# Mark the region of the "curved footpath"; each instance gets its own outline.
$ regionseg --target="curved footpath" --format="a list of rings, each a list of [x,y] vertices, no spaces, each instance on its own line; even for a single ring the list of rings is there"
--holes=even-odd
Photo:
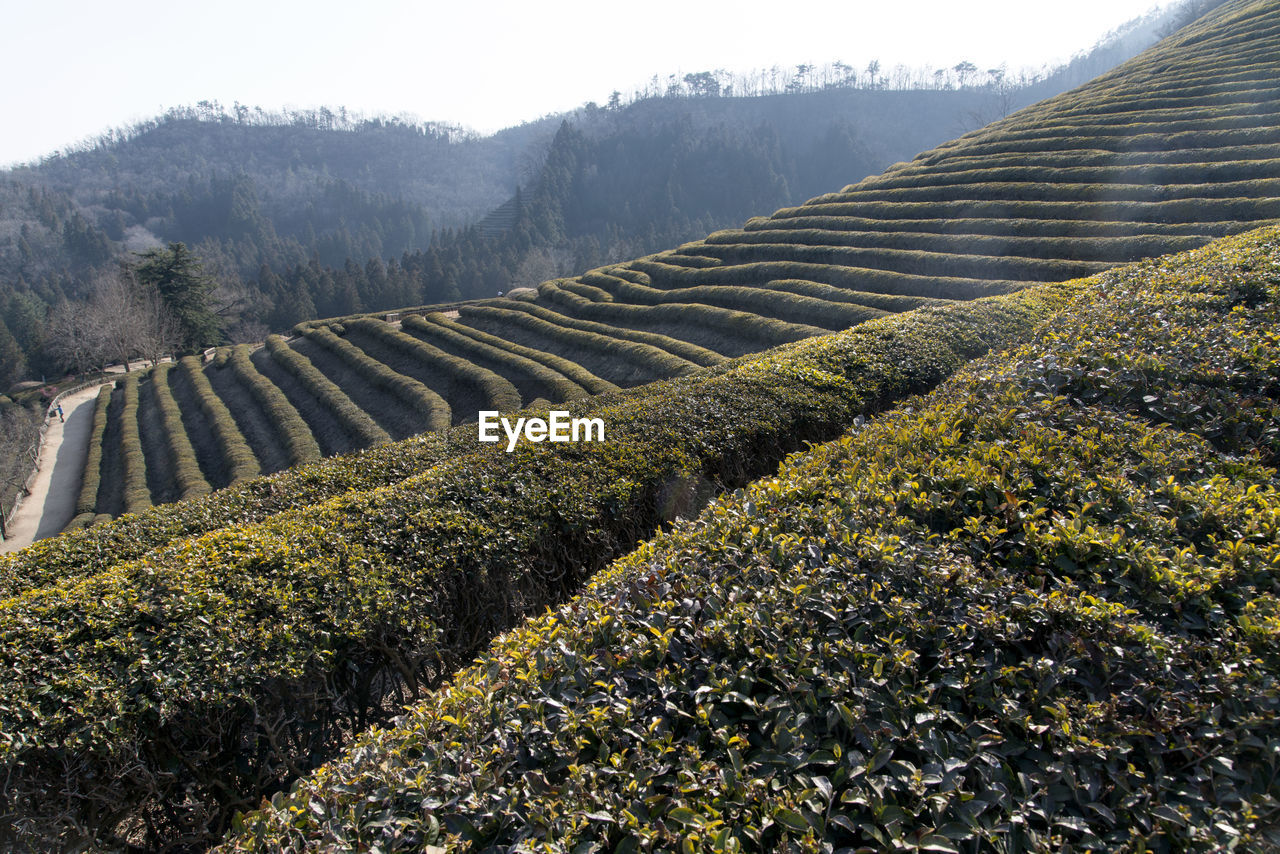
[[[16,551],[39,539],[58,534],[74,516],[93,421],[94,405],[100,386],[93,386],[69,394],[60,401],[64,411],[65,423],[55,418],[51,420],[38,454],[36,477],[29,494],[20,501],[17,512],[7,526],[11,536],[0,542],[0,553]]]

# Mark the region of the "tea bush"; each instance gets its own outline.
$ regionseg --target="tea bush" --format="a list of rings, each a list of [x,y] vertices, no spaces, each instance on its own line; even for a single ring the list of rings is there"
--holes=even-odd
[[[870,249],[919,249],[942,253],[995,255],[1004,252],[1020,257],[1064,260],[1121,263],[1170,252],[1183,251],[1201,246],[1210,239],[1210,235],[1153,235],[1106,237],[1096,235],[1065,237],[1030,237],[982,234],[945,234],[921,232],[876,232],[849,230],[823,230],[811,228],[790,228],[773,230],[756,230],[735,239],[734,244],[779,244],[792,243],[809,246],[849,246]]]
[[[175,366],[171,363],[160,363],[150,371],[150,380],[163,427],[165,444],[168,450],[179,498],[186,499],[207,495],[212,489],[200,469],[195,450],[183,424],[179,407],[173,396],[169,383],[169,372]]]
[[[673,304],[639,305],[618,301],[592,301],[567,288],[549,288],[544,292],[549,301],[572,316],[625,327],[663,328],[669,330],[666,334],[724,354],[739,355],[825,333],[821,328],[798,326],[747,312],[696,304]],[[618,277],[598,271],[583,275],[601,283],[618,284]]]
[[[290,347],[283,337],[271,334],[266,340],[266,347],[272,359],[296,379],[307,392],[315,397],[327,411],[333,414],[343,428],[358,445],[374,445],[390,441],[390,436],[363,410],[352,402],[345,392],[330,380],[307,358]]]
[[[912,310],[919,307],[944,304],[953,300],[887,294],[839,288],[815,282],[793,279],[780,279],[766,282],[758,287],[789,292],[830,302],[846,302],[868,307],[890,313]]]
[[[479,388],[488,408],[504,412],[520,409],[521,399],[518,391],[512,383],[498,374],[464,359],[453,356],[427,343],[402,332],[381,321],[363,317],[348,323],[347,328],[372,336],[380,342],[411,356],[424,365],[445,374],[456,381]]]
[[[884,235],[887,239],[899,234],[918,232],[928,234],[991,236],[1090,237],[1162,236],[1192,236],[1221,237],[1240,229],[1241,224],[1233,221],[1218,222],[1210,221],[1171,223],[1128,221],[1105,221],[1076,218],[1069,208],[1063,208],[1056,219],[967,217],[875,220],[860,216],[828,216],[803,214],[776,219],[762,219],[748,227],[743,233],[810,229],[826,232],[858,232]]]
[[[730,356],[794,339],[781,349],[624,394],[582,366],[433,315],[403,321],[407,333],[502,375],[526,397],[606,418],[609,441],[579,446],[480,447],[464,433],[358,456],[82,531],[1,563],[0,638],[0,845],[38,849],[203,846],[268,794],[276,806],[245,820],[235,846],[395,849],[452,840],[475,847],[781,849],[1269,848],[1276,817],[1274,514],[1271,250],[1246,241],[1095,280],[1096,293],[1012,360],[988,361],[945,393],[866,426],[621,563],[572,606],[498,643],[483,666],[440,686],[497,632],[574,594],[590,573],[711,493],[771,470],[779,457],[932,386],[969,358],[1019,338],[1079,286],[1027,287],[1023,276],[1063,277],[1127,251],[1155,254],[1280,216],[1273,161],[1280,7],[1231,0],[1199,23],[1092,83],[889,169],[889,174],[760,219],[706,242],[600,270],[546,293],[561,314],[679,339]],[[620,291],[758,287],[772,290],[859,310],[835,290],[942,301],[1009,293],[971,304],[938,303],[809,341],[819,327],[701,303],[623,304]],[[319,449],[297,412],[236,347],[209,369],[239,371],[300,459]],[[144,487],[135,377],[120,390],[122,480]],[[384,724],[413,699],[425,699],[398,728],[378,732],[313,780],[284,790],[372,724]],[[805,234],[805,229],[913,234],[913,244]],[[1203,164],[1207,179],[1156,180],[1164,164]],[[935,233],[1038,240],[930,241]],[[1078,156],[1098,172],[1062,174]],[[771,294],[762,304],[813,307]]]
[[[266,413],[271,422],[275,425],[287,449],[291,465],[300,465],[320,459],[321,455],[320,448],[309,427],[281,390],[259,372],[252,362],[250,345],[242,344],[231,349],[224,364],[233,371],[236,378],[250,393]],[[225,370],[215,362],[213,370]]]
[[[583,594],[497,639],[477,662],[417,704],[393,728],[370,731],[335,760],[236,822],[222,852],[317,849],[407,851],[435,845],[466,850],[930,850],[1274,850],[1280,842],[1280,481],[1273,467],[1280,383],[1280,229],[1272,228],[1167,260],[1106,274],[1019,350],[979,360],[929,396],[853,428],[844,438],[792,456],[778,474],[714,502],[696,519],[656,538],[594,577]]]
[[[888,270],[799,261],[771,260],[706,269],[691,269],[674,265],[663,259],[630,262],[634,266],[651,276],[655,286],[663,289],[682,288],[731,283],[737,286],[755,285],[778,279],[801,279],[841,287],[894,294],[952,299],[970,299],[1008,292],[1022,286],[1019,280],[987,279],[941,275],[919,275]]]
[[[530,302],[520,302],[511,306],[540,319],[573,329],[593,333],[604,338],[615,338],[644,344],[666,352],[693,364],[704,367],[724,362],[724,357],[715,352],[691,343],[665,335],[627,329],[568,316]],[[545,297],[552,288],[556,287],[556,282],[552,281],[540,286],[534,299]]]
[[[147,466],[142,444],[138,421],[139,399],[139,374],[131,373],[120,383],[123,402],[121,413],[121,443],[120,452],[122,460],[124,488],[123,493],[124,512],[138,512],[151,506],[151,494],[147,482]]]
[[[541,349],[545,352],[556,352],[622,387],[692,372],[699,366],[654,345],[564,325],[520,310],[481,306],[463,308],[460,313],[463,322],[477,328],[487,327],[494,334],[510,333],[509,338],[517,337],[523,331],[549,343]]]
[[[893,267],[923,259],[954,273],[953,255],[1013,256],[1051,261],[1110,261],[1169,251],[1244,227],[1249,221],[1280,216],[1274,193],[1274,165],[1280,157],[1275,128],[1275,12],[1257,4],[1234,3],[1149,53],[1089,84],[902,163],[880,176],[750,222],[741,230],[727,230],[659,256],[559,283],[547,298],[586,323],[618,324],[618,337],[635,342],[659,329],[669,340],[682,333],[708,351],[734,355],[803,336],[768,327],[768,318],[710,307],[671,306],[655,312],[636,305],[612,305],[619,280],[644,288],[687,284],[699,292],[746,284],[823,300],[891,310],[894,294],[880,294],[876,303],[856,296],[850,288],[882,288],[901,293],[932,293],[946,299],[1020,286],[1019,282],[953,276],[941,279],[832,264],[796,265],[792,245],[902,250],[903,254],[867,253],[845,262]],[[320,452],[304,423],[276,388],[249,370],[243,378],[287,439],[293,463],[316,459]],[[529,396],[566,400],[581,394],[569,380],[524,358],[480,344],[470,351],[479,359],[506,359],[514,378],[540,376]],[[1062,196],[1096,195],[1099,188],[1152,198],[1164,194],[1241,194],[1239,198],[1171,199],[1163,202],[1061,201]],[[714,256],[718,246],[746,253],[781,253],[766,264],[725,264]],[[211,371],[225,364],[252,369],[239,349],[219,352]],[[902,190],[918,193],[921,201],[887,202],[877,196]],[[1001,195],[1001,199],[945,201],[946,196]],[[1012,262],[957,259],[956,264],[1000,265]],[[1043,268],[1042,274],[1066,275],[1069,267]],[[594,390],[610,388],[580,377]]]
[[[38,541],[18,552],[0,555],[0,598],[56,582],[81,580],[153,551],[178,546],[187,539],[226,527],[255,523],[282,512],[306,507],[350,491],[365,491],[399,481],[433,466],[464,448],[463,437],[475,433],[474,426],[454,435],[432,433],[346,455],[339,456],[238,483],[200,499],[169,504],[104,521],[89,530],[76,531]]]
[[[589,574],[720,485],[738,485],[773,468],[784,453],[837,432],[849,419],[936,383],[967,359],[1026,331],[1075,289],[1061,287],[892,316],[835,336],[798,343],[765,356],[575,405],[575,413],[604,418],[608,441],[573,445],[522,445],[513,453],[475,442],[398,483],[370,491],[348,491],[319,503],[165,545],[92,574],[52,580],[0,601],[0,754],[6,779],[3,833],[31,846],[118,845],[126,835],[152,846],[209,839],[230,817],[331,754],[353,733],[380,722],[463,663],[496,632],[574,591]],[[217,495],[175,507],[229,511]],[[108,541],[92,528],[81,543]],[[267,489],[272,477],[242,484]]]
[[[617,386],[596,376],[584,367],[573,361],[559,356],[516,344],[494,335],[470,327],[437,313],[431,313],[420,318],[415,316],[406,319],[405,323],[415,331],[428,332],[432,326],[470,338],[486,347],[486,353],[496,350],[506,355],[496,357],[515,363],[510,357],[519,357],[522,369],[526,361],[531,361],[564,377],[588,394],[596,394],[618,390]],[[551,376],[542,370],[539,377],[544,382],[550,382]]]
[[[557,400],[569,400],[589,395],[584,387],[543,363],[501,346],[491,345],[470,335],[460,327],[433,322],[426,317],[410,316],[401,321],[403,329],[452,352],[464,354],[467,359],[486,365],[518,387],[529,384],[546,391],[546,397]]]
[[[426,430],[446,430],[451,425],[451,411],[447,402],[436,392],[417,380],[398,373],[339,336],[332,328],[318,327],[306,331],[305,336],[336,355],[366,381],[400,400],[413,411],[426,414]]]
[[[96,513],[101,476],[101,464],[107,429],[109,405],[114,388],[113,384],[106,384],[101,387],[95,400],[93,418],[86,455],[86,462],[76,505],[76,514],[68,528],[81,528],[93,523]]]
[[[947,217],[964,218],[1062,221],[1068,224],[1059,231],[1070,237],[1070,223],[1076,221],[1095,221],[1178,224],[1182,223],[1221,222],[1254,223],[1280,218],[1280,198],[1245,198],[1227,199],[1181,199],[1155,202],[1065,201],[1009,201],[999,200],[977,201],[854,201],[826,203],[783,209],[773,215],[780,219],[795,217],[868,217],[887,220]]]
[[[977,279],[1003,279],[1015,281],[1046,281],[1085,276],[1114,265],[1106,262],[1073,260],[1066,258],[1032,258],[1015,256],[1009,247],[1003,254],[985,255],[935,251],[924,241],[919,241],[916,249],[866,249],[859,247],[827,245],[809,245],[798,242],[783,244],[748,243],[707,249],[723,256],[728,265],[747,265],[763,261],[826,265],[925,276],[946,276]]]
[[[226,464],[230,482],[235,483],[261,474],[259,461],[245,439],[229,409],[217,395],[205,374],[201,359],[196,356],[187,356],[180,360],[181,368],[192,388],[212,432],[222,458]]]
[[[751,313],[796,327],[800,337],[848,327],[882,315],[883,311],[863,305],[850,304],[843,301],[829,301],[784,291],[757,287],[742,287],[725,284],[712,286],[660,289],[615,278],[612,292],[615,299],[643,305],[682,303],[705,305]],[[732,249],[726,247],[726,257],[748,251],[736,244]],[[716,252],[720,247],[707,246],[706,251]],[[689,256],[681,255],[678,260],[683,264]],[[801,251],[804,247],[792,246],[790,251]],[[784,251],[776,257],[784,257],[789,253]],[[797,335],[788,329],[787,335]]]

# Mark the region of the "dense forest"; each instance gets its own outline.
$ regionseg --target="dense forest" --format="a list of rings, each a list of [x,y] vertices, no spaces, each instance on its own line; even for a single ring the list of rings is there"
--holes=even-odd
[[[1013,75],[963,62],[945,69],[859,67],[838,63],[737,75],[708,71],[659,79],[629,94],[480,138],[460,128],[396,118],[365,118],[327,109],[275,113],[203,101],[0,174],[0,390],[22,379],[55,375],[74,366],[45,344],[61,333],[50,325],[61,303],[89,303],[95,291],[138,253],[183,242],[218,286],[213,295],[226,341],[254,341],[310,318],[487,296],[678,243],[870,174],[958,134],[1069,87],[1138,52],[1175,24],[1175,11],[1133,22],[1066,66],[1038,75]]]

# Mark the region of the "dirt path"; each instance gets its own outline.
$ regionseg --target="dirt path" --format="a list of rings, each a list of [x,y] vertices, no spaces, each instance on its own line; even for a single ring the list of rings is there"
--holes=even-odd
[[[0,553],[15,551],[36,541],[58,533],[73,519],[94,416],[94,404],[100,387],[94,386],[70,394],[60,401],[66,419],[64,423],[53,417],[40,448],[37,463],[37,474],[29,495],[20,502],[16,513],[8,526],[10,537],[0,544]]]

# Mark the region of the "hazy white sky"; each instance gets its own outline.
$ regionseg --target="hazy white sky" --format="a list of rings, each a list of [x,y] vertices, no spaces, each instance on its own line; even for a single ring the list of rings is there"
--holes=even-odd
[[[387,0],[223,0],[197,3],[185,0],[8,0],[0,26],[0,166],[33,159],[100,132],[205,99],[274,109],[340,105],[361,112],[405,113],[490,131],[593,101],[604,103],[613,89],[629,92],[658,74],[832,62],[949,66],[966,59],[985,69],[1006,61],[1012,69],[1063,61],[1118,25],[1170,0],[876,0],[715,0],[638,0],[626,4],[607,0],[462,0],[448,3]]]

